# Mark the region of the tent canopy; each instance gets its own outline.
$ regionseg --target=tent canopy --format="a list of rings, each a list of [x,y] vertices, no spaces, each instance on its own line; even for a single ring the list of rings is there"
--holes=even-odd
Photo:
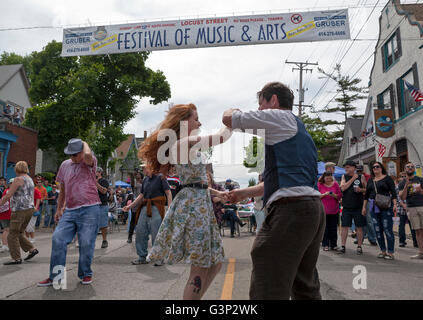
[[[335,166],[335,170],[334,177],[339,179],[340,178],[341,178],[344,173],[345,175],[345,171],[344,169],[337,166]],[[318,162],[318,177],[320,177],[325,171],[325,162]]]
[[[115,187],[119,187],[118,186],[126,188],[131,187],[131,185],[122,181],[116,181],[115,183]]]

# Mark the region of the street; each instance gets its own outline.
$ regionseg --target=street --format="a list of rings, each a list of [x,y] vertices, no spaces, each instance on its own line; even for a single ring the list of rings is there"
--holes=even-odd
[[[41,229],[36,234],[36,246],[40,252],[34,259],[17,266],[2,266],[9,258],[8,253],[0,253],[0,298],[13,300],[40,299],[65,300],[92,299],[101,300],[105,299],[116,300],[126,299],[153,300],[180,300],[189,274],[189,267],[183,264],[156,267],[151,264],[135,266],[130,263],[136,256],[134,243],[126,244],[127,235],[125,227],[121,226],[120,231],[109,234],[109,247],[101,250],[101,235],[97,237],[94,262],[92,266],[94,273],[92,285],[81,285],[77,276],[78,249],[71,243],[68,248],[67,271],[67,288],[63,290],[56,290],[52,287],[40,288],[36,286],[37,282],[45,279],[48,275],[51,244],[51,230]],[[364,253],[361,257],[356,255],[353,240],[349,237],[346,254],[341,256],[333,252],[321,252],[318,263],[318,268],[321,281],[321,291],[323,299],[331,300],[346,299],[364,300],[383,299],[393,300],[408,299],[423,299],[423,291],[421,291],[423,260],[410,260],[410,256],[416,253],[416,249],[411,246],[412,241],[408,241],[408,248],[396,248],[395,261],[377,260],[378,247],[369,246],[366,239],[363,249]],[[204,298],[208,300],[231,299],[236,300],[247,300],[251,273],[250,249],[254,240],[254,235],[243,230],[240,237],[231,238],[223,237],[226,258],[221,271],[216,278]],[[358,265],[364,266],[367,272],[367,289],[353,289],[353,279],[360,274],[353,274],[353,268]]]

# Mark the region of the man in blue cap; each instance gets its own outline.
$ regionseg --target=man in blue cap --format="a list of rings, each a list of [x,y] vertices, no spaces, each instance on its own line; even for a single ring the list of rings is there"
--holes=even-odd
[[[91,265],[94,253],[95,243],[98,230],[98,218],[101,204],[98,193],[96,175],[97,159],[93,154],[87,143],[79,139],[71,139],[63,152],[71,157],[62,163],[57,174],[56,181],[60,183],[60,190],[55,219],[58,224],[53,234],[52,241],[52,249],[50,261],[50,274],[48,278],[37,285],[44,287],[53,285],[53,281],[59,281],[63,277],[68,245],[78,233],[79,251],[78,276],[85,285],[92,283],[92,274]]]

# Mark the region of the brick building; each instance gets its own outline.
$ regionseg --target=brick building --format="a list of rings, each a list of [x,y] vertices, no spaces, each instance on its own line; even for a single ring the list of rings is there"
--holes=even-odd
[[[0,67],[0,175],[4,176],[8,179],[15,177],[14,167],[17,162],[22,160],[27,162],[29,166],[31,176],[35,174],[38,139],[37,132],[32,129],[22,126],[26,111],[31,105],[28,93],[29,83],[24,70],[23,65],[5,65]]]

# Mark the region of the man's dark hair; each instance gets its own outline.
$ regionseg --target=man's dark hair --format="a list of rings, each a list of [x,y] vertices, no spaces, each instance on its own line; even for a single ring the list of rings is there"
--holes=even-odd
[[[6,178],[2,176],[1,175],[0,180],[5,180],[6,182]]]
[[[274,94],[277,96],[280,108],[292,110],[294,98],[294,95],[291,89],[290,89],[285,85],[279,82],[270,82],[264,86],[262,90],[257,93],[259,100],[262,96],[266,101],[270,101],[270,100]]]
[[[411,165],[415,166],[413,162],[409,161],[404,164],[404,169],[406,169],[406,166],[409,164],[413,164]]]

